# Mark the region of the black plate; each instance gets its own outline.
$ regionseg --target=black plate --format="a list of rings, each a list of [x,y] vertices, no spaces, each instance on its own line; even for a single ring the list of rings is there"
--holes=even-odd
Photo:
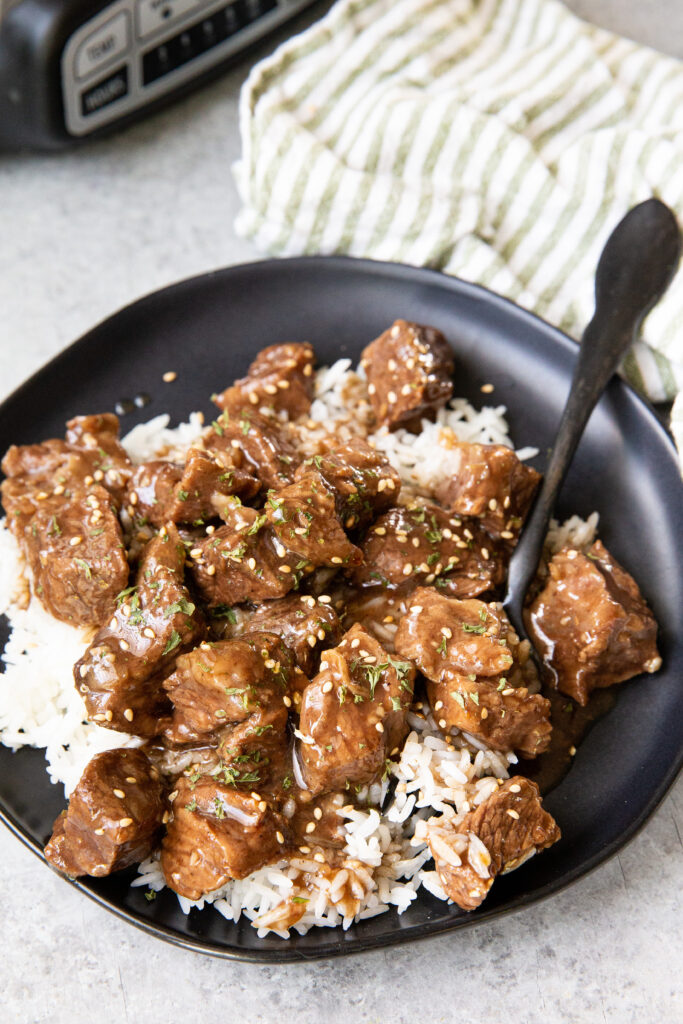
[[[315,258],[267,262],[232,268],[185,281],[141,300],[98,326],[28,381],[0,407],[0,448],[61,435],[68,416],[112,409],[117,401],[147,391],[153,403],[123,418],[123,430],[164,410],[177,422],[198,408],[211,413],[210,394],[243,373],[258,348],[287,339],[312,341],[322,363],[347,355],[356,360],[363,346],[397,317],[434,324],[451,340],[457,356],[456,391],[476,404],[505,403],[515,444],[537,446],[542,452],[536,462],[541,469],[568,389],[576,346],[553,327],[485,290],[433,272],[366,261]],[[468,915],[425,894],[400,918],[393,910],[349,930],[312,929],[305,937],[260,939],[246,920],[233,926],[212,910],[182,915],[174,896],[166,891],[148,904],[142,890],[127,887],[133,873],[71,884],[137,926],[180,945],[224,957],[272,963],[332,956],[390,945],[472,925],[549,896],[615,854],[640,828],[659,803],[683,763],[683,652],[677,638],[683,597],[681,483],[673,445],[650,409],[624,384],[615,380],[593,415],[563,492],[560,514],[601,512],[600,534],[610,551],[637,578],[661,625],[662,672],[621,686],[616,705],[583,742],[571,771],[545,802],[563,829],[563,839],[549,851],[497,881],[482,908]],[[0,749],[0,812],[5,823],[39,855],[62,803],[60,787],[50,786],[40,751]],[[179,374],[174,384],[161,383],[167,369]],[[481,395],[480,386],[494,383],[494,396]]]

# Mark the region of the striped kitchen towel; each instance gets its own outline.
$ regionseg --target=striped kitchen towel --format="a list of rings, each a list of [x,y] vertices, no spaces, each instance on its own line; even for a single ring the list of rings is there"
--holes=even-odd
[[[235,171],[243,206],[236,224],[239,233],[275,255],[344,253],[437,268],[498,291],[578,337],[593,312],[593,271],[610,230],[631,205],[655,194],[671,205],[683,223],[683,63],[583,22],[557,0],[340,0],[324,18],[255,67],[243,88],[240,113],[243,153]],[[624,362],[627,378],[654,401],[671,400],[683,393],[683,274],[679,274],[666,296],[646,321],[643,339]],[[683,396],[673,417],[683,432]]]

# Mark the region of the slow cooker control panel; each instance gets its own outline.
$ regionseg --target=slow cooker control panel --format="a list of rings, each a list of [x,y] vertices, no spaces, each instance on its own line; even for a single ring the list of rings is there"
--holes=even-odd
[[[308,5],[309,0],[146,0],[118,0],[77,30],[69,39],[62,55],[62,81],[66,129],[73,136],[83,136],[157,99],[232,56]]]

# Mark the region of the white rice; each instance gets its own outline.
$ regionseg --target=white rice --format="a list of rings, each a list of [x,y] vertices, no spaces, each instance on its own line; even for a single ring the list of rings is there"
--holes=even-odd
[[[416,898],[420,886],[442,899],[446,898],[435,871],[424,868],[431,856],[425,843],[414,836],[415,823],[438,812],[456,821],[488,797],[516,760],[515,754],[490,751],[480,740],[462,733],[445,739],[426,709],[409,715],[410,732],[398,762],[389,769],[396,780],[395,794],[382,814],[377,809],[387,790],[388,781],[369,788],[367,807],[341,807],[346,840],[342,863],[332,867],[300,854],[265,867],[242,880],[233,881],[195,903],[178,896],[183,912],[210,904],[228,920],[250,919],[261,936],[272,932],[287,938],[290,927],[302,934],[312,926],[348,928],[352,923],[394,908],[401,914]],[[71,627],[47,615],[39,601],[31,599],[18,548],[4,521],[0,521],[0,609],[10,620],[11,634],[3,656],[6,671],[0,678],[0,739],[13,750],[25,745],[44,749],[51,782],[61,782],[68,797],[92,755],[107,748],[139,745],[141,741],[85,721],[82,701],[73,683],[72,668],[89,644],[93,631]],[[298,426],[300,441],[310,450],[360,434],[388,456],[406,485],[425,489],[454,470],[453,440],[511,445],[503,406],[475,408],[462,399],[453,399],[418,435],[382,429],[370,435],[370,407],[362,371],[352,371],[350,360],[343,359],[317,373],[315,398],[307,422]],[[154,457],[179,458],[203,433],[203,415],[193,412],[188,422],[171,429],[165,414],[135,428],[122,441],[135,464]],[[574,517],[561,525],[554,522],[547,542],[553,551],[569,542],[580,548],[592,541],[598,521],[596,512],[586,521]],[[165,887],[157,856],[144,861],[133,885],[146,887],[150,894]],[[528,448],[517,455],[530,458],[536,451]]]

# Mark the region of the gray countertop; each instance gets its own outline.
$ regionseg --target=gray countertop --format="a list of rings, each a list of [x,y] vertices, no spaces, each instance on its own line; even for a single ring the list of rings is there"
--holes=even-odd
[[[566,891],[531,909],[453,936],[343,960],[284,967],[264,967],[217,961],[168,946],[126,925],[66,886],[5,830],[0,831],[0,879],[2,1019],[11,1022],[176,1022],[296,1022],[307,1024],[433,1022],[615,1022],[657,1021],[666,1024],[683,1020],[683,919],[680,894],[683,883],[683,778],[679,780],[650,822],[621,854]],[[237,96],[248,67],[240,66],[205,91],[122,135],[61,156],[14,156],[0,160],[0,393],[8,393],[38,366],[100,319],[148,291],[208,269],[258,258],[260,254],[235,236],[232,225],[238,204],[229,166],[238,155]],[[683,57],[683,3],[676,0],[573,0],[568,6],[600,23]]]

